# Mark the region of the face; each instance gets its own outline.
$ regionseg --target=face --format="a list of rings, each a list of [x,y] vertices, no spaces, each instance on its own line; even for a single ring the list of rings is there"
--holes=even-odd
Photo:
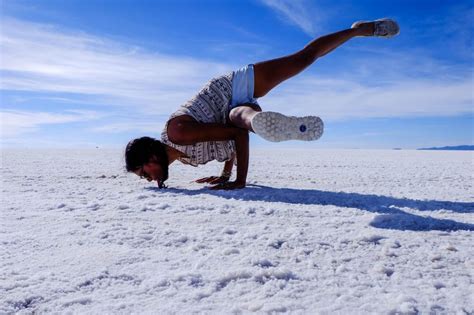
[[[168,169],[167,167],[165,168],[160,165],[154,157],[151,161],[145,164],[140,168],[133,172],[137,175],[149,181],[156,181],[159,183],[161,183],[168,179]]]

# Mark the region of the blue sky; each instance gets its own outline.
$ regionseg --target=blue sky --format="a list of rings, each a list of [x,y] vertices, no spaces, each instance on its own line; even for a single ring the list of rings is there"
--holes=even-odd
[[[146,135],[158,137],[169,115],[190,98],[211,78],[237,69],[247,64],[275,58],[295,52],[314,38],[349,27],[354,21],[390,17],[400,22],[401,34],[394,39],[372,38],[356,38],[316,62],[302,73],[278,86],[259,101],[263,109],[294,115],[319,115],[325,122],[325,133],[320,140],[310,143],[289,142],[273,144],[252,135],[251,142],[254,147],[310,146],[316,148],[410,148],[466,144],[473,144],[474,131],[473,110],[473,1],[397,1],[381,3],[377,1],[305,1],[301,0],[155,1],[93,0],[83,1],[6,1],[1,2],[1,82],[1,147],[123,147],[131,138]]]

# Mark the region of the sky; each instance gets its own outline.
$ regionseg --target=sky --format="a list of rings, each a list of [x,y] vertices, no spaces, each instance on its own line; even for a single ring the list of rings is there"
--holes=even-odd
[[[248,64],[280,57],[298,51],[315,38],[350,27],[354,21],[389,17],[399,21],[401,34],[393,38],[355,38],[318,60],[298,75],[284,82],[258,100],[263,109],[296,116],[317,115],[325,121],[325,133],[321,139],[312,143],[292,141],[281,143],[271,143],[251,134],[251,147],[285,147],[385,149],[397,148],[412,149],[422,147],[474,144],[473,87],[473,1],[395,1],[382,3],[375,1],[243,0],[165,0],[75,0],[61,1],[3,0],[1,4],[0,59],[1,147],[40,148],[51,147],[124,147],[130,139],[147,135],[158,138],[168,117],[182,104],[191,98],[212,78],[238,69]]]

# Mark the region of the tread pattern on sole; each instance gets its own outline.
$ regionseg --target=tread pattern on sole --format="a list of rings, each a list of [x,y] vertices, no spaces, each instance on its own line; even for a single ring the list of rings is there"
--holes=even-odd
[[[253,118],[251,122],[252,128],[256,134],[269,141],[273,142],[277,142],[289,140],[296,140],[311,141],[319,139],[322,135],[324,130],[324,124],[320,117],[314,116],[306,116],[302,117],[286,116],[280,113],[274,112],[258,112]]]

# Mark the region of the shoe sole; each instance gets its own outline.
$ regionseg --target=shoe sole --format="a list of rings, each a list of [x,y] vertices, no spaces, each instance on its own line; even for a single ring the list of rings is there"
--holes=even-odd
[[[351,29],[356,27],[360,24],[365,23],[376,22],[374,23],[386,22],[390,24],[392,33],[391,33],[384,35],[376,35],[374,32],[374,37],[390,38],[396,36],[400,34],[400,29],[399,25],[395,20],[387,18],[381,18],[383,19],[379,19],[372,21],[368,21],[364,20],[355,22],[351,25]]]
[[[311,141],[319,139],[322,135],[324,130],[324,123],[319,117],[315,116],[296,117],[292,116],[286,116],[280,113],[274,112],[260,112],[254,116],[251,122],[251,126],[255,133],[266,140],[273,142],[279,142],[289,140],[294,140]]]

